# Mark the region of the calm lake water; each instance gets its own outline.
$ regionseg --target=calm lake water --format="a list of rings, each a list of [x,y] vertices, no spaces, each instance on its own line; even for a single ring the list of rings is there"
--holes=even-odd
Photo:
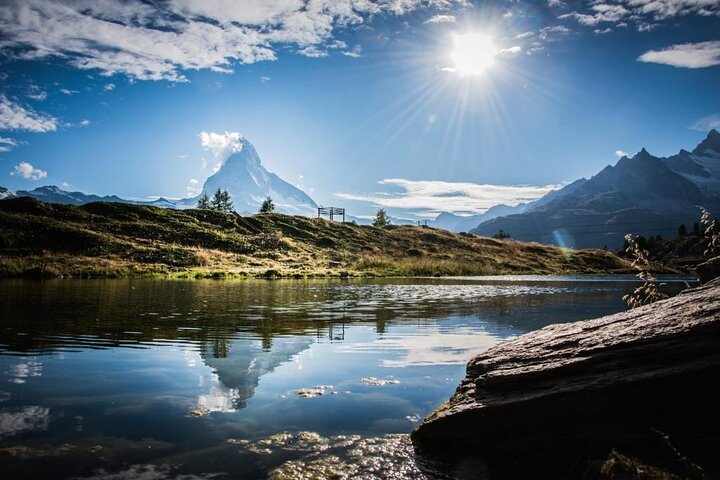
[[[415,457],[407,435],[422,418],[449,397],[464,374],[465,364],[472,356],[501,341],[554,323],[578,321],[624,310],[621,296],[637,286],[629,277],[488,277],[484,278],[284,281],[52,280],[48,281],[0,281],[0,478],[101,478],[105,479],[286,478],[484,478],[483,459],[469,459],[461,465],[436,465]],[[685,287],[678,279],[671,279],[664,289],[674,293]]]

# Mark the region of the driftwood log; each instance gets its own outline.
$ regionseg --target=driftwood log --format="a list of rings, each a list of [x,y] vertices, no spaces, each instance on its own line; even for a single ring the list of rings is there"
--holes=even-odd
[[[508,461],[518,465],[561,465],[606,458],[614,450],[657,463],[680,462],[674,457],[687,456],[700,465],[719,465],[720,444],[720,278],[704,286],[689,290],[667,300],[606,317],[569,324],[552,325],[503,343],[472,359],[467,366],[467,374],[450,400],[430,415],[412,434],[415,444],[423,452],[444,451],[460,452],[497,462]]]

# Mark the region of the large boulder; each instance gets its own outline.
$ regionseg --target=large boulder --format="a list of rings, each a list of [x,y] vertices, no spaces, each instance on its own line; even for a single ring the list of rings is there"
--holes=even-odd
[[[702,285],[714,279],[720,277],[720,255],[696,266],[695,271]]]
[[[606,458],[614,450],[669,468],[685,456],[717,473],[720,462],[716,453],[720,448],[720,279],[701,287],[689,290],[673,298],[610,316],[569,324],[553,325],[503,343],[472,359],[467,366],[467,374],[450,400],[435,411],[413,432],[413,440],[422,452],[453,452],[484,459],[491,463],[531,467],[538,473],[544,469],[566,470],[575,464]]]

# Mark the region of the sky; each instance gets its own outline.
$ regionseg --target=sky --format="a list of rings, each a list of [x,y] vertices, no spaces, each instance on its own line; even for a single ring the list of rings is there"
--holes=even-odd
[[[465,214],[481,213],[494,204],[526,202],[577,178],[591,176],[626,153],[631,155],[644,147],[659,157],[694,148],[712,128],[720,128],[720,2],[716,0],[509,0],[487,1],[449,0],[0,0],[0,185],[18,191],[51,184],[68,190],[130,198],[179,198],[196,195],[221,161],[217,147],[242,136],[255,146],[266,168],[307,192],[320,205],[344,206],[354,215],[367,217],[383,206],[395,217],[430,218],[443,211]]]

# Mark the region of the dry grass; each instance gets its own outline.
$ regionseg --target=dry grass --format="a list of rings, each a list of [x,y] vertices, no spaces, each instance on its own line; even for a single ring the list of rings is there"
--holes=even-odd
[[[105,276],[166,275],[199,278],[211,277],[278,276],[298,277],[354,275],[399,276],[463,276],[497,274],[615,273],[632,271],[628,262],[601,250],[565,250],[545,245],[498,240],[435,229],[404,226],[380,228],[275,214],[251,216],[241,220],[231,215],[195,210],[180,211],[133,205],[98,203],[79,207],[47,204],[24,198],[0,202],[0,276]]]

